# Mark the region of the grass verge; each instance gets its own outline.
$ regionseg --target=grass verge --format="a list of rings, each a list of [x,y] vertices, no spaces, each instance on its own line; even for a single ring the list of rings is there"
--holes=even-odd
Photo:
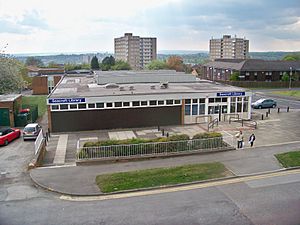
[[[96,178],[96,182],[98,186],[103,193],[109,193],[119,191],[135,189],[144,188],[156,187],[166,185],[171,185],[191,182],[196,181],[200,181],[209,179],[225,177],[231,175],[231,174],[222,163],[216,162],[215,163],[197,164],[181,166],[178,167],[150,169],[137,171],[116,173],[110,174],[98,175]]]
[[[271,92],[274,94],[286,96],[295,97],[299,99],[300,99],[300,90],[295,90],[293,91],[277,91]]]
[[[38,105],[38,117],[39,117],[43,116],[47,109],[46,98],[48,97],[45,95],[39,95],[37,96],[23,96],[22,99],[22,104],[27,105]]]
[[[289,152],[280,154],[276,154],[275,156],[280,163],[286,168],[298,166],[300,166],[300,151],[291,151],[293,152]]]

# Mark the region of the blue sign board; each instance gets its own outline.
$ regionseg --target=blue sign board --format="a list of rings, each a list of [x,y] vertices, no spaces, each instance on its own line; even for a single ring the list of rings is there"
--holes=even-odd
[[[48,99],[49,104],[56,104],[71,103],[83,103],[85,102],[85,98],[56,98],[52,99]]]
[[[224,95],[224,97],[231,96],[245,96],[245,92],[220,92],[222,93],[217,93],[217,96],[223,97]]]

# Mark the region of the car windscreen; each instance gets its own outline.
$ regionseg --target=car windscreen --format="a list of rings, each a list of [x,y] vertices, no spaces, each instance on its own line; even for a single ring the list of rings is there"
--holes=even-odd
[[[261,103],[266,99],[260,99],[255,102],[256,103]]]
[[[35,132],[35,128],[33,127],[25,127],[24,130],[26,132]]]

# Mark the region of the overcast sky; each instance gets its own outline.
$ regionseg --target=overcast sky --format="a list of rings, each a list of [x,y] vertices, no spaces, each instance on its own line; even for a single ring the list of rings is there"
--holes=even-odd
[[[122,36],[126,32],[131,32],[135,35],[157,37],[158,50],[207,50],[210,37],[219,38],[224,34],[236,35],[240,37],[245,37],[250,40],[250,51],[300,51],[300,0],[104,0],[86,0],[82,1],[66,0],[0,0],[0,51],[8,43],[5,53],[32,53],[55,52],[75,52],[104,51],[113,52],[113,38]]]

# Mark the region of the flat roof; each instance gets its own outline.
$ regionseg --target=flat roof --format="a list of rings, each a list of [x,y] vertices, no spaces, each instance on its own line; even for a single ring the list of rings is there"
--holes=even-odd
[[[0,102],[11,102],[15,100],[21,96],[21,94],[8,94],[6,95],[0,95]]]
[[[145,95],[156,95],[175,94],[180,96],[181,93],[205,93],[228,92],[235,92],[246,91],[246,89],[227,85],[206,80],[200,80],[192,82],[176,83],[168,83],[168,88],[161,88],[161,84],[159,82],[147,83],[118,84],[117,84],[115,88],[107,88],[107,85],[98,85],[94,76],[70,76],[66,75],[62,80],[55,88],[52,92],[47,98],[63,98],[86,97],[96,97],[119,96],[124,96],[128,95],[132,96]]]

